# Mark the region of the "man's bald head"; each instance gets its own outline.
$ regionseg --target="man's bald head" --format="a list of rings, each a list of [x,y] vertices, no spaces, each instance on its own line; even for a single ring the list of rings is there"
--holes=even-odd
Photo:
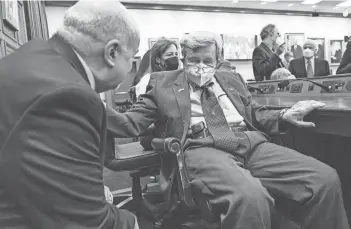
[[[73,47],[76,52],[81,55],[83,59],[87,64],[95,77],[96,85],[95,91],[100,92],[113,89],[119,85],[131,69],[134,55],[138,50],[140,39],[140,35],[138,27],[124,6],[118,0],[81,0],[68,9],[64,17],[63,26],[57,30],[57,34],[60,38]]]
[[[139,28],[126,9],[118,0],[81,0],[68,9],[64,16],[63,27],[58,29],[58,34],[65,40],[76,48],[80,52],[86,55],[90,55],[94,50],[93,44],[99,44],[97,43],[105,44],[114,39],[118,39],[123,44],[131,48],[139,47],[140,37]]]

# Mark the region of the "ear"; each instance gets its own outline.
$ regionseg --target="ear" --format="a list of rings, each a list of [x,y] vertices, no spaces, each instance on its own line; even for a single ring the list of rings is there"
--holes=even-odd
[[[104,59],[108,66],[110,67],[114,67],[115,65],[115,61],[118,56],[121,52],[121,42],[118,40],[116,39],[114,39],[110,41],[105,45],[104,54]]]

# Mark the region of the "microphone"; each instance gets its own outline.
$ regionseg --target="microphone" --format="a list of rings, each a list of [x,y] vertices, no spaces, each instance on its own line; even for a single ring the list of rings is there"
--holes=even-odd
[[[247,84],[248,89],[251,89],[256,90],[261,93],[263,93],[263,90],[259,88],[248,85]]]
[[[330,92],[330,88],[327,86],[323,84],[318,83],[314,81],[306,79],[303,79],[299,78],[301,79],[289,80],[284,80],[278,83],[278,87],[281,89],[286,87],[291,83],[289,82],[296,81],[304,81],[309,82],[315,85],[320,87],[326,91]]]

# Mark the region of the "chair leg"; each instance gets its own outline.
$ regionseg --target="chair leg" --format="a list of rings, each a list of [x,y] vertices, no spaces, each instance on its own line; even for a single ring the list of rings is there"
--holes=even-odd
[[[140,217],[140,212],[142,201],[142,193],[140,181],[140,177],[138,176],[132,176],[132,194],[135,210],[136,208],[136,216],[139,217]]]

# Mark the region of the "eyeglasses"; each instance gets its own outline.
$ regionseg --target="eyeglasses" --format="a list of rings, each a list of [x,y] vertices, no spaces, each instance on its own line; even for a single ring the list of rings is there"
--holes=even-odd
[[[193,65],[189,64],[191,67],[193,72],[197,74],[200,72],[201,69],[203,72],[204,73],[213,73],[215,71],[214,67],[204,66],[202,66],[202,67],[196,64],[197,65]]]

